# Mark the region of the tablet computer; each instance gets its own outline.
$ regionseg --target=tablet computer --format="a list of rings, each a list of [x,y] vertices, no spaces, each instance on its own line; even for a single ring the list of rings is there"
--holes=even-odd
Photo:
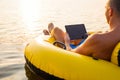
[[[66,32],[67,32],[70,38],[70,40],[81,39],[86,39],[88,37],[86,29],[84,24],[76,24],[74,25],[65,25]]]

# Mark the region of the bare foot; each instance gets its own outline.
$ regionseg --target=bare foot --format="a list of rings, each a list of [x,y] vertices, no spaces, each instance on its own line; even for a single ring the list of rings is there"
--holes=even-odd
[[[54,27],[54,24],[53,23],[49,23],[48,26],[48,30],[44,29],[43,31],[44,35],[50,35],[51,32]]]
[[[44,29],[43,31],[44,35],[49,35],[49,34],[48,30]]]
[[[53,23],[49,23],[48,26],[48,30],[50,34],[53,28],[54,28],[54,24]]]

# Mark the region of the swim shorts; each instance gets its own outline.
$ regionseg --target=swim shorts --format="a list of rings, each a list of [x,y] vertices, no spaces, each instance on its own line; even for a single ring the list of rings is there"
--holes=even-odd
[[[70,47],[73,49],[82,44],[83,42],[84,44],[85,39],[82,39],[82,40],[78,45],[70,44]]]

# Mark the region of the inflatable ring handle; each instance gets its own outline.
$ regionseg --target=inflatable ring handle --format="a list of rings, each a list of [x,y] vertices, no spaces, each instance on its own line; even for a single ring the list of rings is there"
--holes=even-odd
[[[52,44],[54,45],[61,48],[66,49],[66,47],[64,43],[59,41],[56,41]]]

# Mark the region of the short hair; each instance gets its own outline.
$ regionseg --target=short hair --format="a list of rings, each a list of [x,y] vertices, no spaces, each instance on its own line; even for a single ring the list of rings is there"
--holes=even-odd
[[[110,2],[109,1],[110,7],[111,7],[115,9],[120,16],[120,0],[109,0]]]

